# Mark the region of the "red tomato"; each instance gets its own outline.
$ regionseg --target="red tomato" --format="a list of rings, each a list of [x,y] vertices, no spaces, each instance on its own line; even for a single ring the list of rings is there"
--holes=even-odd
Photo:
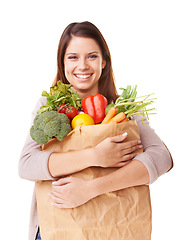
[[[66,109],[65,114],[69,117],[67,118],[72,119],[78,114],[78,110],[74,107],[72,106],[68,106]]]
[[[60,113],[65,113],[67,108],[67,105],[65,104],[61,104],[59,108],[56,110]]]
[[[73,119],[78,113],[78,110],[74,107],[73,106],[69,106],[66,104],[61,104],[59,108],[56,110],[60,113],[63,113],[67,115],[69,119]]]

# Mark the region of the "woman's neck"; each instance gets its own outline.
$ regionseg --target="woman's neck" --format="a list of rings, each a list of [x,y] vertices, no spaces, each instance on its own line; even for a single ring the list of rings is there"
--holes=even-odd
[[[90,89],[84,89],[86,90],[82,89],[76,92],[81,96],[79,97],[84,98],[90,95],[94,95],[99,93],[99,92],[98,88],[91,88],[93,89],[88,90]]]

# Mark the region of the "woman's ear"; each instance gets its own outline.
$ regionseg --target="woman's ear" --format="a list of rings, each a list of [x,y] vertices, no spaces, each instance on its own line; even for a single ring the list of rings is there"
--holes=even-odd
[[[102,63],[102,69],[104,69],[106,65],[106,60],[103,60]]]

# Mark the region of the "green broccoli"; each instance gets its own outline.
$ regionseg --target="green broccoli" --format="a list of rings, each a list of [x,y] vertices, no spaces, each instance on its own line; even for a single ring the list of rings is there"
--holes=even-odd
[[[30,130],[30,135],[34,141],[41,145],[46,144],[49,140],[53,138],[57,138],[61,142],[68,134],[72,129],[71,127],[69,118],[64,114],[56,111],[48,111],[37,115],[36,116],[34,120],[33,125]]]

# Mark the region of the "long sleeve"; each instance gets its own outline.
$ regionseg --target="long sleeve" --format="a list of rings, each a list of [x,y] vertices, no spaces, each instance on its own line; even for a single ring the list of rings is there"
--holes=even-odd
[[[142,142],[144,152],[136,156],[135,159],[142,162],[145,166],[147,169],[149,174],[150,180],[149,184],[153,183],[155,180],[163,174],[170,170],[173,166],[173,162],[170,153],[163,142],[162,141],[157,135],[154,130],[150,127],[149,123],[146,117],[143,117],[143,124],[142,121],[142,116],[137,116],[139,117],[133,117],[136,119],[140,134],[140,138]]]
[[[20,177],[25,179],[34,181],[45,180],[50,180],[54,179],[50,174],[48,168],[48,161],[49,157],[52,152],[44,151],[41,150],[41,146],[31,139],[30,134],[29,132],[23,147],[19,162],[19,169],[18,169]],[[41,97],[37,103],[35,108],[33,112],[32,111],[32,115],[31,126],[33,123],[34,118],[36,115],[36,113],[39,108],[46,103],[46,99],[45,97]]]

